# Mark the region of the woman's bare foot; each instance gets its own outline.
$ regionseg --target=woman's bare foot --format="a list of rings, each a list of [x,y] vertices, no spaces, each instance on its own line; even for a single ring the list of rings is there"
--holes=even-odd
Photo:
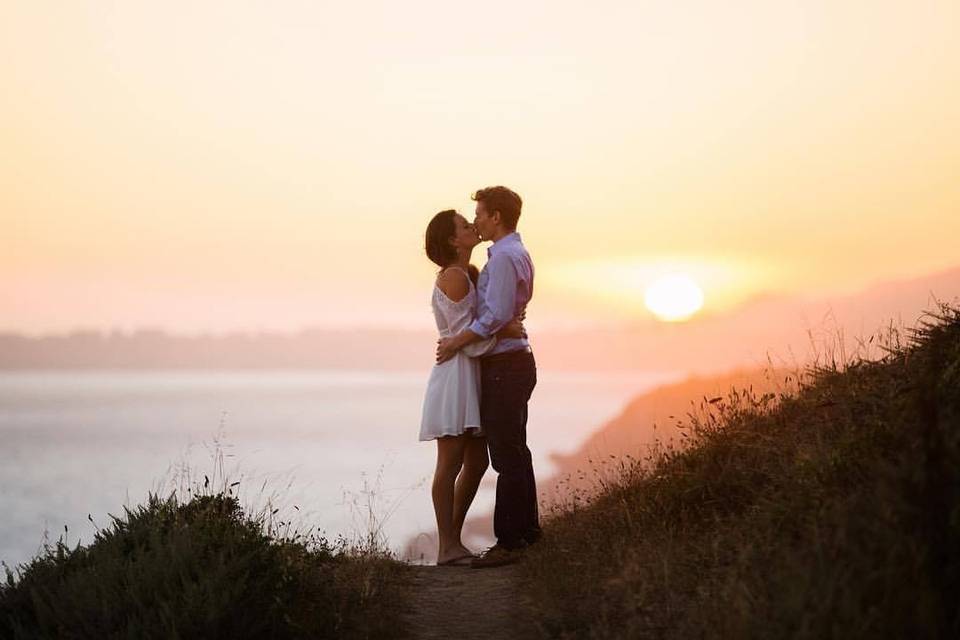
[[[473,557],[473,553],[461,544],[457,544],[448,549],[444,549],[438,554],[437,563],[439,565],[448,564],[460,559],[466,558],[468,559]]]

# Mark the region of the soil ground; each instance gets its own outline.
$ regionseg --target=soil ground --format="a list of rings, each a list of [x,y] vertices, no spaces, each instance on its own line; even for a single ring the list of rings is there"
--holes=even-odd
[[[530,618],[526,601],[518,589],[519,579],[518,564],[503,567],[476,569],[457,567],[411,566],[410,596],[411,608],[407,615],[410,637],[419,640],[481,640],[526,640],[540,637]]]

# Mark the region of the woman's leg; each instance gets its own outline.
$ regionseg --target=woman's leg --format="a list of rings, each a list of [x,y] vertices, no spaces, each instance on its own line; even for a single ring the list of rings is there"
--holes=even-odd
[[[463,453],[463,467],[457,479],[454,493],[452,526],[457,540],[459,542],[466,514],[475,496],[482,478],[489,464],[486,438],[480,437],[465,436],[466,440]]]
[[[437,463],[432,486],[432,495],[438,529],[438,563],[463,555],[462,545],[460,543],[459,532],[453,527],[455,482],[463,464],[464,449],[468,436],[450,436],[437,439]]]

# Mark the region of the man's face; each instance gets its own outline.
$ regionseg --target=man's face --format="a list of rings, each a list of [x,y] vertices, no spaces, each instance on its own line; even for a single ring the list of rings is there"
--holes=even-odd
[[[476,202],[474,225],[482,240],[491,240],[496,229],[498,216],[489,214],[483,202]]]

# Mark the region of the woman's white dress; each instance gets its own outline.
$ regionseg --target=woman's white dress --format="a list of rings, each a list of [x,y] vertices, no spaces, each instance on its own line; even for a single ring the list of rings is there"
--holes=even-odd
[[[467,346],[446,362],[434,366],[429,377],[424,399],[419,440],[425,441],[447,436],[455,436],[469,432],[475,435],[482,435],[479,407],[480,391],[480,365],[476,358],[490,350],[496,342],[496,338],[490,338]],[[477,292],[471,279],[467,276],[469,290],[466,296],[457,302],[449,299],[438,286],[434,285],[432,307],[440,337],[452,337],[468,327],[475,319],[477,304]]]

